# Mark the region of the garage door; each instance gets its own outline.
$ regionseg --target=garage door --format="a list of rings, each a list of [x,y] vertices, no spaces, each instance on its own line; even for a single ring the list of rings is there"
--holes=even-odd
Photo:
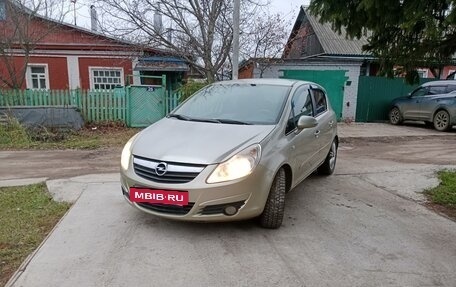
[[[344,85],[348,78],[348,77],[344,75],[348,72],[344,70],[283,70],[283,78],[301,80],[309,81],[314,82],[320,85],[327,91],[328,95],[331,105],[335,112],[337,116],[338,120],[342,117],[342,109],[344,93]]]

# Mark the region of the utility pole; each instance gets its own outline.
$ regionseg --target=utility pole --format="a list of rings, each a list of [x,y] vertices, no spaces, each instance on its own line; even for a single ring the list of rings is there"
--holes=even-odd
[[[238,77],[239,55],[239,32],[240,26],[239,28],[240,20],[240,0],[234,0],[233,24],[233,47],[232,68],[232,79],[237,81]]]

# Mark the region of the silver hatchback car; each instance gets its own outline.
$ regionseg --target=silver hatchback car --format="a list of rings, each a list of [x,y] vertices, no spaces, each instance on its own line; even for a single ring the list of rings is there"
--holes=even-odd
[[[262,227],[277,228],[281,225],[284,213],[286,193],[315,171],[325,175],[331,175],[335,170],[338,142],[336,116],[330,105],[325,90],[315,83],[281,79],[252,79],[220,82],[205,87],[179,106],[165,118],[153,124],[130,139],[123,149],[121,159],[121,188],[126,200],[141,211],[171,219],[195,221],[228,221],[259,217]]]

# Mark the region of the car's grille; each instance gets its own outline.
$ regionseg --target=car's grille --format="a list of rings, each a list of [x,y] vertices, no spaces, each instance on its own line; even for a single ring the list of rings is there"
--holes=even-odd
[[[139,176],[146,179],[154,182],[163,183],[177,184],[182,183],[187,183],[193,180],[205,167],[205,165],[200,165],[159,161],[135,156],[133,160],[133,165],[135,173]],[[157,167],[163,168],[157,172]]]
[[[149,210],[162,213],[169,214],[181,215],[185,215],[191,210],[194,205],[194,202],[189,202],[188,205],[182,206],[171,205],[159,204],[147,203],[143,202],[145,203],[136,203],[140,206]]]
[[[238,201],[240,202],[225,203],[227,204],[210,205],[206,206],[198,212],[203,215],[219,214],[223,214],[224,213],[224,209],[229,206],[233,206],[237,208],[238,209],[242,207],[244,205],[245,201]]]

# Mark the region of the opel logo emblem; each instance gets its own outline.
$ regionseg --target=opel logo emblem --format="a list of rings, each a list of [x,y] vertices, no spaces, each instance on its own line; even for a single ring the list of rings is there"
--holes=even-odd
[[[161,163],[158,163],[155,169],[155,173],[159,176],[163,176],[167,171],[168,170],[168,166],[167,163],[163,162],[159,162]]]

